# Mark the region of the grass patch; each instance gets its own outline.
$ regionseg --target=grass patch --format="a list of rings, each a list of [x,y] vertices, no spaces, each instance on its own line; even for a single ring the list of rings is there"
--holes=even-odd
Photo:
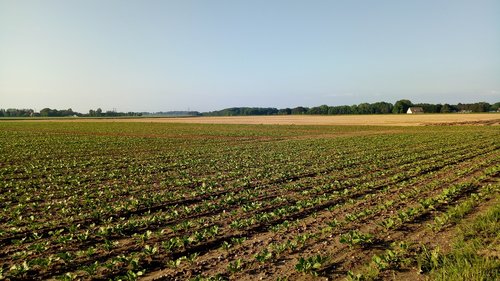
[[[438,254],[433,251],[427,260],[424,255],[420,258],[423,267],[431,268],[430,277],[434,280],[496,280],[500,274],[500,227],[499,223],[500,213],[500,204],[496,204],[487,211],[489,212],[482,215],[469,224],[464,224],[460,226],[457,232],[456,240],[450,253],[446,254]],[[430,264],[425,264],[428,260]]]

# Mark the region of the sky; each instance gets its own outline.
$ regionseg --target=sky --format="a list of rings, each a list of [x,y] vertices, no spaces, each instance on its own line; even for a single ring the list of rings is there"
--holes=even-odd
[[[413,102],[449,103],[486,101],[492,103],[500,101],[500,0],[330,0],[326,1],[314,0],[157,0],[0,0],[0,108],[44,108],[71,109],[84,113],[91,109],[127,111],[151,111],[187,110],[208,111],[240,106],[275,107],[281,108],[298,106],[345,105],[379,101],[394,102],[400,99],[409,99]]]

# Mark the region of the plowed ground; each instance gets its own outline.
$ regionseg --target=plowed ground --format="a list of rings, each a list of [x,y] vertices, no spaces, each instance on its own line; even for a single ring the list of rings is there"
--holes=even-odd
[[[437,226],[435,221],[452,208],[468,200],[474,203],[465,218],[498,199],[500,164],[500,130],[495,126],[429,126],[421,127],[237,125],[140,123],[2,122],[0,128],[0,276],[9,280],[36,280],[56,278],[105,280],[112,279],[176,280],[212,278],[239,280],[275,280],[282,277],[291,280],[310,280],[316,278],[343,279],[349,271],[356,271],[393,244],[404,241],[417,251],[420,245],[439,244],[445,249],[453,232],[454,222]],[[395,272],[404,279],[422,278],[414,264]],[[310,270],[302,270],[298,263],[318,255],[323,259]],[[352,233],[366,235],[357,240],[344,241]]]

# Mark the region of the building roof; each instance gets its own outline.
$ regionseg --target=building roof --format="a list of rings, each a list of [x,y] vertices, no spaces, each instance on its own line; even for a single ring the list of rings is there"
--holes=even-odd
[[[410,107],[407,112],[416,113],[423,113],[424,111],[422,107]]]

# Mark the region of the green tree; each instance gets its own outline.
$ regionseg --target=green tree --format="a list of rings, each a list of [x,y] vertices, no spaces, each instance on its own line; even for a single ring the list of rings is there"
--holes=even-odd
[[[377,102],[371,105],[374,107],[375,111],[375,113],[386,114],[387,114],[391,113],[393,109],[393,105],[391,103],[385,102]]]
[[[40,116],[42,117],[46,117],[50,116],[51,109],[49,108],[42,108],[44,109],[40,110]]]
[[[283,109],[279,109],[278,114],[279,115],[289,115],[293,112],[292,111],[290,108],[287,108]]]
[[[371,105],[367,103],[362,103],[358,105],[357,110],[359,114],[369,114],[373,113],[372,110]]]
[[[393,108],[393,113],[406,113],[409,107],[410,107],[413,105],[411,101],[409,100],[404,99],[402,100],[398,100],[395,104]]]
[[[444,113],[448,113],[452,112],[452,108],[451,107],[449,104],[445,104],[441,107],[441,111],[439,112]]]
[[[480,102],[473,104],[472,107],[473,112],[488,112],[490,108],[490,104],[485,102]]]
[[[305,114],[308,110],[309,109],[304,107],[300,106],[295,108],[294,107],[291,111],[291,114]]]

